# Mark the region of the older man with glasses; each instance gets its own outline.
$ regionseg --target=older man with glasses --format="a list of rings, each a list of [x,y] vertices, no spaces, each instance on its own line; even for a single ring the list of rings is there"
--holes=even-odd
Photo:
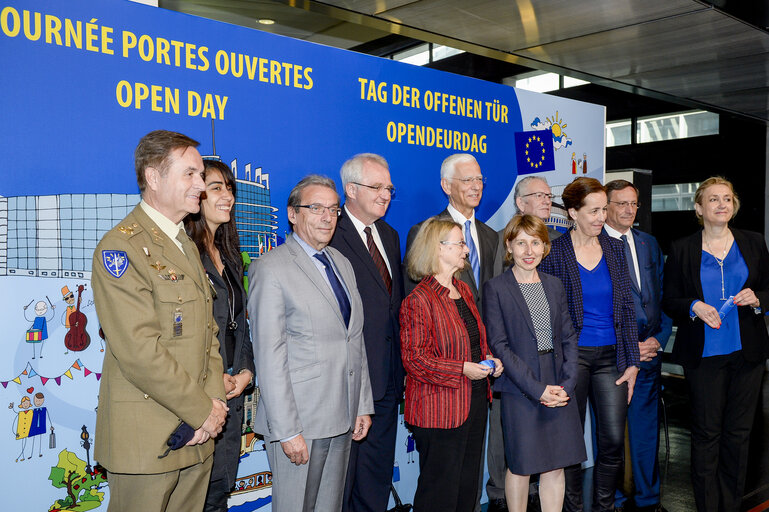
[[[552,201],[554,197],[548,184],[544,177],[536,176],[528,176],[521,179],[516,185],[514,193],[515,203],[519,214],[527,214],[536,216],[540,218],[544,221],[548,220],[551,214]],[[563,234],[548,225],[548,234],[551,241]]]
[[[342,509],[343,493],[351,442],[364,440],[368,432],[374,410],[363,333],[363,307],[352,266],[346,257],[328,245],[334,233],[341,210],[334,182],[325,176],[309,175],[301,180],[290,193],[287,206],[288,219],[293,231],[284,244],[255,260],[249,268],[250,283],[248,307],[258,381],[261,393],[253,428],[263,435],[273,479],[272,510],[276,512],[292,512],[305,510],[338,511]]]

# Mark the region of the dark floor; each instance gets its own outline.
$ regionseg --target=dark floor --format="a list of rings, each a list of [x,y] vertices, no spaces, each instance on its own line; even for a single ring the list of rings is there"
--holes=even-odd
[[[689,406],[685,383],[679,368],[665,363],[663,367],[663,397],[667,420],[668,444],[663,427],[661,432],[660,447],[660,460],[662,504],[670,512],[693,512],[695,508],[690,477],[690,451]],[[769,509],[769,438],[769,376],[765,373],[751,440],[751,457],[748,470],[742,512],[757,512]],[[529,512],[535,512],[531,506]]]
[[[684,379],[677,375],[673,368],[671,373],[663,373],[663,397],[667,414],[670,451],[667,457],[664,432],[661,433],[660,460],[662,483],[662,503],[669,512],[687,512],[695,510],[690,477],[690,452],[689,407]],[[748,511],[769,500],[769,379],[765,373],[751,440],[751,456],[748,469],[742,511]]]

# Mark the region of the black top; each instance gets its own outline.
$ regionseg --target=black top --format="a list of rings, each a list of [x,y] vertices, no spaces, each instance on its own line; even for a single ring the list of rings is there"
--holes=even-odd
[[[220,326],[226,330],[225,337],[225,349],[227,356],[227,361],[234,361],[235,348],[236,342],[235,338],[237,327],[235,320],[242,314],[244,305],[241,294],[236,284],[238,277],[225,263],[222,275],[227,291],[227,296],[225,297],[227,308],[227,321],[226,326]]]
[[[480,343],[480,335],[478,323],[465,301],[461,297],[454,300],[461,318],[465,325],[470,341],[471,357],[473,362],[478,363],[483,359]],[[480,379],[471,381],[473,389],[480,388],[486,389],[487,384],[485,379]]]

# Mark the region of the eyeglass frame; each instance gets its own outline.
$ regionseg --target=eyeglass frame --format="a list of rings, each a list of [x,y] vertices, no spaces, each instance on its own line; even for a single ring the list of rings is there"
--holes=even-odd
[[[393,185],[386,186],[381,184],[379,185],[369,185],[357,182],[351,181],[350,183],[368,188],[374,190],[378,193],[382,190],[386,190],[390,193],[390,197],[393,198],[396,193],[396,189]]]
[[[331,216],[340,217],[342,212],[341,206],[325,206],[318,203],[312,203],[314,204],[302,205],[293,205],[294,208],[306,208],[311,214],[321,216],[327,209]]]
[[[487,177],[483,175],[478,176],[468,177],[462,178],[458,178],[452,177],[447,179],[456,180],[461,182],[466,185],[475,182],[479,182],[484,185],[487,181]]]
[[[465,247],[468,245],[467,244],[464,240],[454,241],[443,240],[439,242],[442,245],[453,245],[461,247]]]
[[[631,206],[634,209],[638,209],[641,207],[641,203],[637,201],[613,201],[609,200],[608,202],[614,204],[623,209],[627,207],[627,206]]]
[[[540,199],[546,197],[548,198],[550,202],[552,202],[555,196],[555,195],[551,193],[535,192],[531,192],[533,193],[524,194],[518,197],[523,198],[533,196],[537,196],[537,199]]]

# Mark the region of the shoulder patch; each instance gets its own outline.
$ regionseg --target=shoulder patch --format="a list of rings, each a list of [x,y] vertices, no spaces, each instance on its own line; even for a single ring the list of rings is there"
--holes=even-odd
[[[127,254],[125,251],[113,250],[102,250],[102,257],[104,268],[112,275],[116,278],[120,278],[125,272],[129,266],[129,262]]]

